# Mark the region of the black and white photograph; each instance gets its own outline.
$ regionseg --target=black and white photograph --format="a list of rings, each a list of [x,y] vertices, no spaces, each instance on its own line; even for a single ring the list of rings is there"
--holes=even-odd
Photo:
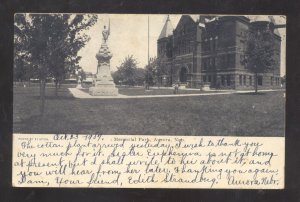
[[[139,135],[223,136],[259,136],[264,137],[285,135],[285,100],[286,68],[285,64],[286,16],[248,15],[220,15],[116,14],[55,14],[16,13],[14,17],[13,123],[13,133],[50,133]]]
[[[7,1],[3,0],[0,4],[1,27],[0,42],[1,55],[0,138],[0,177],[1,201],[195,201],[205,202],[224,201],[295,201],[299,199],[298,183],[299,159],[297,154],[299,133],[298,109],[299,81],[299,1],[260,0],[254,1],[217,0],[209,1],[114,1]]]

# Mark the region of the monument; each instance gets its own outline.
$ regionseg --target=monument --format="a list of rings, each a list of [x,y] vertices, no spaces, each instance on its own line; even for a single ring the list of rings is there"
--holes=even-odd
[[[93,86],[89,88],[89,94],[93,96],[114,96],[118,95],[118,89],[116,88],[111,75],[110,68],[110,60],[112,57],[112,55],[108,48],[107,41],[110,34],[110,22],[107,29],[105,25],[103,32],[102,30],[103,40],[100,49],[96,55],[97,61],[98,59],[97,72],[95,77],[93,80]]]

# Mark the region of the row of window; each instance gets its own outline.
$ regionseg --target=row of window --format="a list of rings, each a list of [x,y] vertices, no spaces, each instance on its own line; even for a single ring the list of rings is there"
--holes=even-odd
[[[202,47],[203,51],[215,51],[219,49],[229,48],[230,47],[234,46],[235,42],[235,39],[231,36],[228,37],[224,36],[222,38],[217,36],[213,37],[207,38],[203,40],[202,41]]]
[[[248,76],[248,83],[247,80],[247,76],[245,75],[239,75],[239,83],[241,86],[246,85],[247,85],[247,84],[251,86],[252,84],[253,86],[253,78],[252,76]],[[275,77],[271,76],[270,79],[270,85],[276,85],[276,86],[280,85],[280,79],[279,77]],[[263,76],[257,76],[257,85],[261,86],[262,84],[263,86]]]
[[[180,45],[182,46],[177,46],[174,51],[176,55],[179,55],[191,53],[193,51],[193,47],[190,45]]]
[[[252,80],[252,76],[249,76],[249,82],[247,83],[247,76],[245,75],[239,75],[239,85],[242,86],[246,86],[248,83],[248,85],[252,86],[253,85],[252,82],[253,84]],[[258,85],[262,85],[262,76],[258,76],[257,81]]]
[[[204,70],[213,69],[215,68],[215,57],[211,57],[207,58],[203,58],[202,62],[203,68]]]
[[[193,46],[194,44],[188,39],[184,40],[179,40],[175,41],[175,45],[176,44],[174,48],[174,51],[176,55],[180,55],[190,53],[193,51]]]
[[[279,77],[271,77],[271,85],[280,85],[281,82]]]
[[[223,86],[230,86],[233,82],[234,84],[234,75],[221,75],[220,80],[218,82],[215,75],[203,75],[202,78],[203,82],[207,82],[216,84],[216,85],[220,84]],[[239,75],[239,84],[240,86],[244,86],[248,85],[250,86],[254,85],[254,78],[253,76]],[[271,85],[280,85],[280,78],[278,77],[270,77],[271,81]],[[260,86],[264,85],[263,84],[263,76],[258,76],[257,79],[257,84]]]
[[[225,68],[225,69],[230,67],[230,66],[234,67],[235,59],[235,55],[233,54],[225,54],[216,57],[212,57],[204,58],[203,57],[202,64],[204,70],[213,69],[217,68],[218,69]]]
[[[221,75],[221,81],[217,81],[215,74],[214,76],[209,75],[205,75],[202,77],[203,81],[203,82],[207,82],[212,83],[215,85],[230,86],[232,82],[231,79],[231,75]]]
[[[214,37],[212,37],[208,39],[204,39],[203,43],[203,47],[202,45],[204,51],[213,51],[217,49],[218,45],[218,36]]]

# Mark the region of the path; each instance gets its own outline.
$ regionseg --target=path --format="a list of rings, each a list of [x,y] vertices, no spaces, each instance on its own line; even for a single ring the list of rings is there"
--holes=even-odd
[[[141,95],[129,96],[120,94],[116,96],[92,96],[89,94],[83,91],[76,88],[68,88],[71,93],[75,98],[84,99],[113,99],[123,99],[142,98],[154,98],[173,97],[187,97],[198,96],[217,95],[224,95],[235,94],[252,93],[253,91],[254,90],[235,91],[229,91],[223,92],[225,91],[213,93],[212,92],[208,93],[190,94],[180,94],[160,95]],[[267,92],[278,91],[282,91],[282,89],[277,89],[275,90],[261,90],[258,92]]]

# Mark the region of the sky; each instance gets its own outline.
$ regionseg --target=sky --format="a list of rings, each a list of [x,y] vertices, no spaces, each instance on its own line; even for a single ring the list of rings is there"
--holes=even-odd
[[[95,73],[97,68],[97,62],[96,55],[100,48],[102,41],[102,33],[104,25],[107,25],[110,18],[110,35],[107,42],[110,50],[113,55],[111,62],[111,71],[116,71],[118,66],[120,66],[126,57],[132,55],[137,60],[139,68],[144,68],[148,60],[148,15],[149,17],[149,57],[156,57],[157,53],[157,40],[167,18],[166,14],[155,15],[137,14],[99,14],[97,23],[88,30],[83,33],[87,34],[92,39],[79,51],[78,55],[82,57],[79,64],[85,71]],[[281,66],[281,76],[285,74],[285,29],[278,29],[282,37]],[[175,29],[180,19],[181,15],[170,15],[170,19],[174,29]],[[276,22],[285,24],[285,19],[278,16],[274,16]]]

